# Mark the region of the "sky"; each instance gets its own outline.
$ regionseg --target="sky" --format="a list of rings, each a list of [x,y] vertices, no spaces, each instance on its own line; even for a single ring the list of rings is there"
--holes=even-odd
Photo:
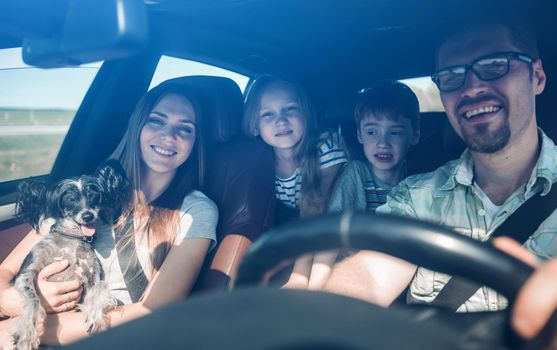
[[[71,68],[43,69],[27,66],[21,59],[21,49],[0,49],[0,108],[39,108],[68,109],[73,110],[77,109],[96,74],[102,62],[94,63]],[[226,76],[236,81],[243,91],[248,81],[247,77],[233,72],[192,61],[163,56],[152,80],[151,87],[169,78],[187,75],[215,75]]]

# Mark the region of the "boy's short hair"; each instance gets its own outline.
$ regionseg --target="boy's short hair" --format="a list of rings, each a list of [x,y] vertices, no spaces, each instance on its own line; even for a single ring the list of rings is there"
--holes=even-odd
[[[388,80],[375,82],[371,87],[363,89],[359,91],[354,114],[357,127],[359,128],[360,122],[370,114],[379,115],[384,115],[388,118],[404,118],[409,119],[414,130],[418,130],[419,126],[419,117],[420,115],[418,99],[412,90],[406,85],[398,81]]]

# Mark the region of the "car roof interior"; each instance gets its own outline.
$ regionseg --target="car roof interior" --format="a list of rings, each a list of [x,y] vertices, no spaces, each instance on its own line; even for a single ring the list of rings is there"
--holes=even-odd
[[[557,3],[545,0],[523,1],[517,0],[457,1],[431,0],[357,0],[340,2],[335,0],[240,0],[147,0],[146,5],[150,29],[150,48],[147,52],[121,61],[120,65],[133,66],[128,72],[136,81],[134,85],[116,81],[107,93],[118,91],[117,102],[110,102],[113,115],[129,115],[134,104],[146,88],[160,54],[191,59],[225,68],[253,77],[266,73],[270,73],[300,81],[308,90],[318,111],[332,127],[338,120],[351,121],[351,104],[357,91],[378,79],[400,79],[431,75],[434,69],[434,46],[445,25],[455,16],[473,16],[475,12],[516,10],[530,17],[537,28],[541,56],[549,79],[545,92],[538,100],[538,117],[540,125],[551,135],[557,135],[557,128],[550,118],[556,111],[551,102],[555,93],[551,77],[557,63],[557,48],[552,15],[557,12]],[[0,47],[21,46],[23,32],[0,25]],[[30,14],[26,20],[33,23],[37,18]],[[117,125],[116,129],[122,129],[125,121]]]
[[[360,0],[339,2],[334,0],[247,0],[243,1],[231,0],[149,0],[146,1],[152,38],[151,44],[165,54],[186,57],[213,64],[251,76],[263,73],[276,73],[282,76],[292,76],[318,91],[336,86],[360,88],[375,79],[388,78],[399,79],[430,75],[433,69],[433,45],[451,13],[473,13],[477,11],[489,11],[494,6],[517,9],[531,16],[539,30],[542,55],[554,55],[556,45],[547,45],[554,42],[551,15],[557,8],[553,1],[536,0],[526,3],[519,0],[456,1],[430,0]],[[21,45],[17,30],[0,27],[0,33],[12,33],[0,35],[0,48]]]

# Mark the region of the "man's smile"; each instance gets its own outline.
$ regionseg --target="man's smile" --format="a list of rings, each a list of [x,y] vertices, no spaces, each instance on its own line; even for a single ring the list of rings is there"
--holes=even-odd
[[[463,114],[465,118],[469,119],[478,115],[489,113],[494,113],[498,112],[501,108],[500,106],[485,106],[487,107],[483,107],[472,109],[468,111]]]

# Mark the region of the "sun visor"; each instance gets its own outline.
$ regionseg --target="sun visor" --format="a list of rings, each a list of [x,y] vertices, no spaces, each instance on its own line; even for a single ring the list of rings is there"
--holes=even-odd
[[[43,26],[46,30],[35,30],[23,34],[23,59],[25,63],[38,67],[49,68],[77,65],[99,61],[119,58],[132,55],[144,49],[148,45],[149,37],[148,24],[145,3],[141,0],[67,0],[64,7],[60,6],[48,9],[43,15],[52,18],[48,26]],[[51,13],[54,9],[58,13]]]

